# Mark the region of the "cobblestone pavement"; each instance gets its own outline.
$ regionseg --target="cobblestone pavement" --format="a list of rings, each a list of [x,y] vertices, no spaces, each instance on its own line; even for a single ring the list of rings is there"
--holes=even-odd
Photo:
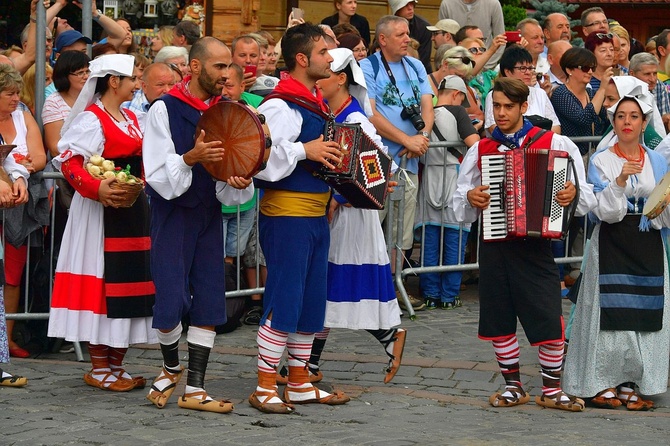
[[[85,385],[82,376],[89,364],[76,362],[74,354],[43,354],[36,358],[12,361],[6,370],[30,377],[29,385],[22,389],[0,387],[0,445],[291,445],[535,445],[670,444],[670,394],[654,396],[656,408],[645,413],[587,408],[586,412],[574,413],[541,408],[533,403],[513,408],[497,409],[489,406],[487,397],[503,385],[489,344],[476,338],[478,306],[475,286],[463,292],[464,307],[450,311],[438,310],[418,312],[416,321],[402,319],[408,334],[402,366],[392,383],[383,385],[383,368],[386,360],[381,346],[368,333],[334,329],[326,345],[322,366],[325,378],[321,385],[325,390],[342,389],[353,398],[347,405],[335,407],[313,405],[299,406],[293,415],[264,415],[248,405],[247,398],[255,386],[255,327],[244,326],[232,333],[218,336],[210,360],[206,384],[210,396],[227,398],[235,402],[235,412],[224,415],[178,409],[176,402],[185,382],[184,378],[166,409],[159,410],[146,400],[144,389],[125,393],[104,392]],[[159,370],[160,352],[155,345],[130,348],[125,367],[133,374],[153,378]],[[522,375],[527,390],[534,396],[541,392],[536,352],[520,334]],[[567,301],[564,307],[566,316],[569,309]]]

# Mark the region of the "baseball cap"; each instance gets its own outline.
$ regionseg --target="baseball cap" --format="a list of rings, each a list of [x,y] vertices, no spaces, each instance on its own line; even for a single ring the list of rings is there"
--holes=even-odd
[[[471,106],[467,98],[467,91],[466,86],[462,78],[458,76],[454,75],[449,75],[443,78],[438,87],[438,90],[456,90],[461,92],[465,94],[465,97],[462,103],[462,107],[468,108]]]
[[[412,2],[417,3],[419,3],[415,0],[389,0],[389,6],[391,7],[392,13],[393,14],[394,14],[399,10],[406,6],[407,4]]]
[[[93,43],[91,39],[85,36],[78,31],[74,30],[69,30],[63,32],[58,35],[56,39],[54,48],[57,53],[60,53],[64,47],[68,47],[78,41],[81,40],[88,44],[92,44]]]
[[[434,26],[426,26],[427,29],[432,32],[443,31],[448,32],[453,35],[457,33],[461,27],[460,27],[459,23],[454,20],[450,19],[442,19],[437,22]]]

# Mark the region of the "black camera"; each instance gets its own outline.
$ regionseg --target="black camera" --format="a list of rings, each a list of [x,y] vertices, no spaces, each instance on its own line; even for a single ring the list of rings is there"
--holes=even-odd
[[[404,105],[400,115],[403,120],[410,120],[414,128],[419,131],[425,128],[425,123],[421,116],[420,107],[417,105]]]

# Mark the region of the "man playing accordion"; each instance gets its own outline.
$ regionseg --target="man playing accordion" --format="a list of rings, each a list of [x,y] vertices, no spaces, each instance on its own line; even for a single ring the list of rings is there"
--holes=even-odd
[[[557,267],[553,258],[549,238],[518,237],[481,242],[479,259],[480,273],[479,291],[480,303],[479,338],[492,341],[495,354],[506,384],[505,389],[490,396],[489,401],[493,407],[508,407],[527,403],[531,398],[522,388],[519,369],[519,344],[516,336],[517,318],[521,323],[531,345],[538,346],[542,380],[542,395],[535,398],[536,404],[546,407],[572,411],[583,411],[584,401],[563,393],[560,383],[564,346],[564,338],[560,286]],[[493,88],[493,111],[496,125],[491,138],[485,138],[471,147],[462,162],[453,203],[456,217],[461,222],[474,222],[492,203],[488,185],[482,184],[482,158],[488,155],[504,153],[510,150],[545,149],[565,151],[573,158],[579,191],[572,181],[566,181],[552,199],[559,205],[566,208],[576,199],[576,215],[585,215],[596,203],[591,186],[586,183],[583,163],[577,147],[568,138],[549,132],[544,133],[522,116],[528,106],[528,87],[519,79],[499,78]]]

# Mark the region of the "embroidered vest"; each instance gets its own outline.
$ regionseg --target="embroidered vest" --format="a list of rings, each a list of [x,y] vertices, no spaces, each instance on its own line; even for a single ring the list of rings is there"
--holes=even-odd
[[[504,152],[499,150],[499,148],[502,144],[498,141],[488,138],[481,139],[478,144],[478,153],[479,157],[478,162],[478,167],[481,172],[481,159],[482,155],[500,154]],[[539,148],[550,149],[552,140],[554,133],[550,131],[546,131],[540,138],[532,143],[529,148]],[[526,141],[536,135],[541,129],[538,127],[534,127],[525,135],[523,147],[525,148]]]

